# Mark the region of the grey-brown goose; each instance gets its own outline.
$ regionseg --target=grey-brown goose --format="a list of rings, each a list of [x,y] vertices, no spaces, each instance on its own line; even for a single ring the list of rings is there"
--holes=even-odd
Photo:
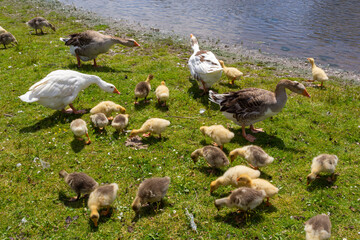
[[[41,33],[41,34],[45,34],[44,33],[42,29],[44,27],[48,27],[52,29],[54,31],[56,31],[55,27],[44,18],[42,17],[36,17],[30,20],[31,21],[26,22],[27,25],[32,28],[35,29],[35,34],[37,34],[37,30],[40,29]]]
[[[238,208],[239,210],[246,211],[251,210],[255,208],[262,203],[264,198],[266,194],[264,190],[260,190],[260,191],[246,187],[240,187],[232,192],[228,197],[220,199],[215,200],[215,205],[218,210],[219,210],[224,206],[226,206],[230,208]]]
[[[266,166],[274,161],[274,158],[268,155],[261,147],[254,145],[250,145],[235,149],[231,151],[229,155],[231,162],[233,162],[236,158],[239,155],[247,160],[247,161],[252,168],[257,169],[260,167]]]
[[[140,185],[135,199],[134,200],[132,204],[132,209],[137,213],[138,213],[141,207],[141,205],[148,203],[161,201],[162,199],[166,194],[169,187],[170,181],[170,177],[165,176],[167,177],[159,178],[150,178],[143,181]]]
[[[191,152],[191,157],[193,160],[195,164],[199,156],[203,156],[207,162],[210,167],[219,168],[223,167],[224,166],[229,165],[229,161],[227,157],[223,151],[217,147],[211,146],[205,146],[205,147],[195,150],[192,154]]]
[[[306,233],[306,240],[323,240],[330,239],[331,235],[331,222],[329,216],[328,216],[324,214],[314,216],[305,223],[305,227],[304,229]]]
[[[80,60],[85,61],[89,61],[93,59],[94,63],[94,67],[97,67],[96,60],[97,56],[102,53],[106,53],[114,44],[121,44],[125,46],[131,47],[140,46],[134,39],[125,39],[108,35],[104,35],[96,31],[89,30],[80,33],[76,33],[69,35],[69,38],[60,38],[60,40],[64,41],[66,46],[70,46],[70,53],[77,58],[78,67],[82,66]]]
[[[9,32],[5,32],[5,33],[0,34],[0,44],[3,44],[5,49],[7,47],[5,46],[11,43],[12,45],[17,44],[18,44],[18,43],[14,36]]]
[[[78,200],[81,196],[82,192],[84,194],[90,194],[97,186],[98,188],[98,183],[92,178],[86,174],[81,172],[76,172],[69,174],[64,170],[63,170],[59,172],[59,176],[63,178],[64,178],[65,181],[72,189],[77,195],[77,197],[74,197],[70,199],[70,201],[74,201]]]
[[[147,81],[142,81],[140,82],[136,85],[134,93],[135,93],[135,104],[138,104],[137,100],[139,99],[137,98],[144,98],[144,101],[147,102],[146,98],[148,95],[151,89],[150,81],[153,79],[153,75],[149,74],[146,80]]]
[[[262,132],[262,129],[255,129],[253,125],[255,123],[263,120],[280,112],[285,105],[287,100],[287,96],[285,88],[287,88],[293,92],[309,97],[310,97],[303,84],[296,81],[292,81],[285,79],[279,81],[274,92],[257,88],[247,88],[236,92],[232,92],[221,94],[216,94],[212,91],[209,91],[209,100],[219,105],[220,105],[220,110],[225,117],[242,127],[242,136],[252,143],[256,138],[250,134],[246,134],[245,127],[250,125],[250,128],[253,133]]]

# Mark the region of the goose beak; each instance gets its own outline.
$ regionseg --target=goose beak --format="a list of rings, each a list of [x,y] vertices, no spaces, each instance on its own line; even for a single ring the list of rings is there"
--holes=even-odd
[[[310,98],[310,96],[306,89],[304,89],[304,92],[303,90],[302,95]]]
[[[120,96],[120,92],[115,88],[113,92],[114,93],[119,94]]]
[[[134,46],[139,47],[140,47],[140,43],[139,45],[135,40],[134,42]]]
[[[190,38],[194,37],[193,36],[193,34],[190,34]]]

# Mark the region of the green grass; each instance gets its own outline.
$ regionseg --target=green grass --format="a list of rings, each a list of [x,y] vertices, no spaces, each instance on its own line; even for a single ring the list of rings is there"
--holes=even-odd
[[[273,207],[259,206],[245,222],[238,222],[234,209],[225,208],[218,212],[213,203],[215,199],[226,196],[232,188],[220,188],[211,196],[209,184],[223,173],[226,169],[210,175],[203,159],[194,164],[189,154],[196,149],[211,143],[211,139],[203,137],[199,130],[201,125],[228,124],[237,135],[224,149],[226,155],[233,149],[250,144],[241,137],[239,127],[222,116],[217,105],[209,103],[206,96],[200,97],[196,82],[190,79],[186,61],[192,52],[189,44],[175,41],[171,38],[155,38],[152,34],[107,27],[107,23],[99,21],[95,24],[85,18],[55,8],[58,4],[23,1],[0,1],[0,24],[17,38],[19,45],[0,50],[0,77],[2,84],[0,92],[0,223],[0,239],[31,239],[188,239],[192,238],[215,239],[233,238],[246,239],[304,239],[303,223],[313,215],[330,212],[333,239],[358,239],[360,227],[359,218],[359,187],[360,125],[359,86],[332,77],[325,89],[309,87],[310,99],[291,93],[285,107],[281,113],[255,125],[265,129],[265,133],[260,133],[255,143],[265,149],[275,159],[274,163],[262,170],[262,177],[271,180],[281,191],[272,200]],[[88,124],[92,145],[84,146],[75,140],[69,128],[70,122],[79,116],[64,115],[35,103],[24,103],[18,97],[27,91],[31,85],[56,69],[70,69],[89,74],[94,74],[115,85],[122,95],[105,93],[96,86],[92,86],[80,93],[73,105],[80,109],[90,109],[102,100],[111,100],[125,106],[130,116],[128,129],[139,128],[144,121],[152,116],[170,120],[171,124],[161,140],[151,137],[143,141],[150,146],[145,150],[136,150],[125,147],[126,135],[117,136],[111,126],[107,127],[107,134],[97,134]],[[100,218],[99,227],[95,229],[89,219],[86,198],[72,204],[66,200],[74,195],[57,173],[62,170],[86,172],[100,183],[119,183],[119,191],[110,216]],[[94,69],[88,61],[79,70],[76,66],[76,60],[58,39],[72,33],[85,30],[90,28],[133,37],[141,44],[143,48],[128,48],[117,45],[107,54],[100,55],[98,61],[102,68]],[[247,61],[231,63],[220,52],[218,56],[228,65],[237,67],[247,75],[235,88],[227,84],[228,80],[223,77],[221,82],[214,85],[213,90],[221,93],[247,87],[256,87],[273,90],[280,79],[285,78],[301,81],[309,77],[298,78],[285,71],[278,71],[276,67],[268,67],[266,63]],[[156,212],[150,207],[143,208],[141,218],[136,218],[130,206],[136,194],[137,188],[142,180],[154,176],[171,176],[171,184],[163,207]],[[336,154],[340,159],[336,171],[339,175],[335,184],[328,183],[325,175],[306,187],[306,177],[310,172],[312,158],[322,153]],[[150,73],[154,75],[152,82],[151,103],[134,107],[134,87]],[[24,23],[35,16],[43,16],[57,27],[57,31],[45,30],[48,34],[37,36],[29,33],[30,29]],[[167,110],[157,106],[154,89],[164,80],[171,91]],[[198,228],[198,233],[192,231],[185,213],[185,207],[193,214]],[[50,168],[44,169],[40,166],[39,159],[50,163]],[[69,224],[65,221],[68,216],[79,218]],[[237,158],[232,165],[245,164],[244,160]],[[90,123],[89,114],[85,114],[80,117]],[[203,115],[198,112],[201,108],[207,109]],[[24,217],[28,222],[22,223]]]

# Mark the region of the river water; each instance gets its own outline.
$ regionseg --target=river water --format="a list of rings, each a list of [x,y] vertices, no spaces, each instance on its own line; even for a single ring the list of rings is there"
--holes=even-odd
[[[304,63],[307,57],[315,57],[315,62],[327,67],[333,67],[360,73],[360,0],[247,0],[112,0],[59,0],[66,4],[73,4],[78,7],[95,12],[104,17],[110,17],[114,19],[122,19],[133,22],[137,22],[144,26],[156,28],[161,30],[172,31],[178,35],[187,36],[191,33],[200,38],[208,38],[219,40],[223,44],[239,44],[250,49],[255,49],[285,57],[304,59]]]

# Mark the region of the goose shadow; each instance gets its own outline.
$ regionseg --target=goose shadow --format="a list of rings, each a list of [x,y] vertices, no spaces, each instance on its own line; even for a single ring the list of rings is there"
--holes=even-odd
[[[213,110],[219,110],[219,108],[217,104],[211,104],[210,100],[208,100],[209,96],[208,93],[203,93],[203,90],[199,89],[199,86],[197,82],[191,78],[189,78],[189,82],[193,85],[187,90],[188,95],[194,99],[200,101],[200,102],[203,106],[208,107]],[[217,92],[216,89],[210,88],[212,89],[216,92]]]
[[[223,81],[219,83],[219,84],[235,91],[238,90],[242,89],[242,87],[236,84],[236,81],[234,84],[230,84],[228,81],[226,82]]]
[[[93,72],[104,72],[108,73],[111,72],[115,72],[119,73],[120,72],[126,73],[130,73],[133,71],[125,70],[120,70],[107,66],[99,65],[98,67],[94,67],[92,64],[92,60],[90,64],[90,62],[88,63],[81,62],[81,66],[79,68],[76,63],[71,63],[67,65],[67,68],[70,69],[78,71],[80,70],[86,72],[86,73]]]
[[[84,114],[69,114],[63,113],[60,111],[55,111],[52,115],[45,118],[30,126],[25,127],[19,130],[21,134],[22,133],[36,132],[43,129],[50,128],[54,126],[59,123],[65,124],[66,123],[70,124],[72,120],[74,120],[81,117]],[[85,110],[88,112],[88,109]]]
[[[85,206],[86,206],[88,198],[86,195],[86,197],[82,196],[81,197],[79,200],[75,201],[70,201],[68,200],[72,197],[67,196],[63,190],[61,190],[58,194],[58,198],[66,207],[77,208],[81,208]],[[75,192],[74,195],[76,195]]]
[[[232,227],[239,228],[253,227],[255,223],[256,224],[259,224],[264,221],[264,217],[260,214],[260,211],[254,210],[247,212],[248,217],[245,217],[245,213],[241,212],[242,213],[232,212],[228,213],[225,215],[220,215],[220,211],[214,218],[215,220],[219,222],[223,222],[232,226]]]
[[[313,182],[309,183],[309,184],[306,188],[307,191],[311,192],[318,189],[323,189],[327,187],[331,187],[336,185],[333,185],[336,183],[338,176],[338,174],[335,174],[335,179],[332,181],[329,180],[329,177],[332,175],[322,175],[318,177],[320,178],[316,178]]]
[[[70,144],[72,149],[75,153],[77,153],[83,150],[86,144],[85,145],[85,140],[81,141],[74,138],[71,142]]]
[[[161,214],[165,211],[162,211],[169,206],[171,206],[170,202],[169,204],[165,199],[163,199],[159,202],[156,202],[150,203],[146,206],[143,206],[141,207],[139,212],[135,214],[135,215],[131,222],[135,223],[139,221],[142,217],[147,217],[145,218],[153,217],[156,215]]]

